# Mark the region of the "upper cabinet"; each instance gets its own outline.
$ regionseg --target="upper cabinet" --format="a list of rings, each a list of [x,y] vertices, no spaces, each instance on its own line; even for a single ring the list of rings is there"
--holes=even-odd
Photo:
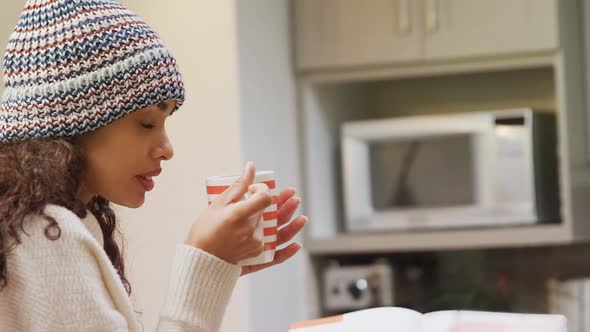
[[[425,50],[425,58],[430,59],[445,57],[489,56],[550,50],[557,48],[557,10],[555,0],[424,0],[425,25],[426,29]]]
[[[392,63],[430,61],[439,59],[505,55],[553,50],[558,47],[557,28],[557,0],[342,0],[294,0],[296,37],[297,68],[305,70],[339,67],[376,65]]]
[[[417,1],[410,0],[295,0],[297,58],[299,68],[318,68],[338,66],[349,66],[366,65],[416,59],[423,54],[422,41],[422,36],[417,25],[418,12]]]

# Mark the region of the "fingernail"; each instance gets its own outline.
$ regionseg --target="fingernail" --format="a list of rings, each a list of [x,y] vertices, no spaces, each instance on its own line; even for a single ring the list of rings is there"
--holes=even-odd
[[[246,175],[250,166],[252,163],[252,161],[247,161],[247,162],[244,168],[243,174]]]

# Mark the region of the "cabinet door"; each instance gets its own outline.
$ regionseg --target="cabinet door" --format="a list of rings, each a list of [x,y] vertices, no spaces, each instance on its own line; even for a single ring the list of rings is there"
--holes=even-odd
[[[425,47],[426,59],[454,57],[502,55],[506,54],[542,51],[556,49],[558,45],[557,28],[557,0],[424,0]]]
[[[297,64],[300,69],[320,68],[359,65],[368,65],[418,59],[423,55],[423,42],[417,18],[418,12],[417,5],[418,1],[411,0],[294,0],[296,38]]]

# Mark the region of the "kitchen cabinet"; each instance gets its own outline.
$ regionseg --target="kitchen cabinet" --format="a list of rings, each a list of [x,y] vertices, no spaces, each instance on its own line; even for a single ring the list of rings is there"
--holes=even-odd
[[[321,68],[325,67],[369,65],[394,61],[406,61],[418,58],[423,53],[421,36],[417,22],[418,9],[416,0],[372,0],[368,1],[354,0],[295,0],[296,33],[296,45],[299,67],[306,68]]]
[[[558,47],[557,24],[557,0],[345,0],[294,0],[295,40],[297,67],[301,70],[310,70],[436,61],[442,59],[468,59],[474,57],[490,57],[554,51]]]
[[[430,59],[446,58],[450,57],[454,58],[476,56],[490,56],[554,50],[558,47],[557,36],[556,7],[555,0],[425,0],[425,58]]]

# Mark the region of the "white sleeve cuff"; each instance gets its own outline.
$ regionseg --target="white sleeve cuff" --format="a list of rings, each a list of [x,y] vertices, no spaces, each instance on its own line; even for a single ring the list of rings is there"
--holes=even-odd
[[[218,331],[222,321],[225,310],[241,271],[239,266],[226,262],[200,249],[184,244],[177,244],[171,273],[168,294],[161,315],[161,319],[171,321],[180,321],[185,325],[193,326],[208,331]]]

